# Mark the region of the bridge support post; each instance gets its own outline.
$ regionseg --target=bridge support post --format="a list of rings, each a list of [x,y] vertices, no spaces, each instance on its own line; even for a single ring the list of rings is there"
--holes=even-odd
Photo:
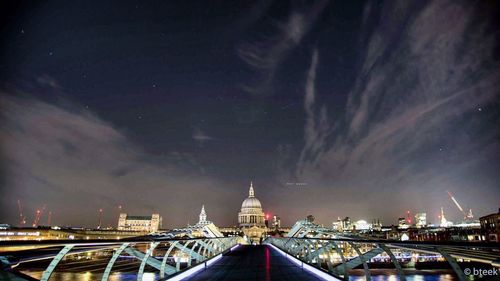
[[[401,281],[406,281],[406,277],[399,262],[396,258],[394,254],[392,252],[389,247],[388,247],[384,244],[379,244],[379,247],[383,249],[390,257],[394,265],[395,266]]]
[[[210,254],[212,251],[212,246],[211,246],[213,241],[209,240],[204,246],[204,248],[202,254],[205,258],[208,258]]]
[[[146,252],[141,262],[137,277],[137,281],[142,281],[143,276],[146,263],[148,259],[152,254],[154,250],[159,244],[161,242],[155,242],[151,244],[151,246]]]
[[[186,248],[194,241],[186,241],[182,248],[181,249],[181,254],[184,253],[186,253]],[[180,264],[181,258],[179,257],[176,263],[176,270],[177,272],[180,271]]]
[[[326,261],[328,269],[328,272],[333,273],[333,265],[331,261],[332,255],[331,257],[331,252],[333,249],[332,245],[331,245],[327,242],[325,242],[323,247],[325,248],[327,257],[326,256]]]
[[[347,262],[345,258],[341,248],[339,246],[335,241],[330,242],[334,245],[336,251],[339,255],[341,258],[342,263],[344,271],[343,275],[344,280],[348,281],[349,279],[348,268],[346,262]]]
[[[206,245],[205,241],[200,241],[200,247],[198,249],[197,254],[198,258],[197,259],[197,263],[198,263],[205,259],[205,256],[201,256],[203,255],[201,254],[203,249],[204,249],[204,244]]]
[[[354,243],[353,242],[349,242],[349,243],[354,249],[358,255],[363,265],[364,270],[366,278],[366,281],[371,281],[371,274],[365,258],[364,256],[359,249],[359,247]]]
[[[196,251],[195,250],[196,246],[197,246],[200,244],[200,240],[198,240],[191,248],[189,252],[188,268],[189,267],[192,265],[192,258],[195,257],[197,261],[200,259],[200,258]]]
[[[312,244],[314,249],[314,252],[309,254],[309,263],[314,264],[319,268],[321,269],[322,267],[322,260],[320,257],[321,254],[325,255],[324,256],[323,260],[325,260],[328,268],[328,271],[331,272],[333,267],[330,260],[330,245],[320,240],[315,240],[314,244]],[[317,262],[313,263],[313,261],[315,258]]]
[[[51,275],[58,264],[67,253],[72,249],[74,245],[66,245],[60,251],[54,258],[49,265],[42,275],[41,281],[48,281]]]
[[[165,276],[165,272],[167,267],[166,261],[167,262],[168,257],[170,253],[179,241],[176,241],[172,243],[169,248],[165,254],[160,267],[160,278],[162,278],[162,280]],[[172,266],[172,268],[171,268],[173,272],[171,273],[175,272],[175,271]]]
[[[110,260],[107,265],[105,271],[101,280],[103,281],[107,281],[111,272],[113,266],[119,256],[123,251],[126,247],[128,247],[130,243],[123,243],[115,252]]]
[[[200,243],[202,246],[203,250],[200,248],[201,257],[202,255],[203,259],[205,259],[209,257],[210,253],[213,253],[212,245],[211,247],[213,241],[211,240],[207,240]]]
[[[436,247],[437,252],[438,252],[445,258],[452,268],[460,281],[466,281],[467,278],[466,277],[464,273],[456,261],[456,259],[451,256],[445,251],[441,249],[437,248]]]

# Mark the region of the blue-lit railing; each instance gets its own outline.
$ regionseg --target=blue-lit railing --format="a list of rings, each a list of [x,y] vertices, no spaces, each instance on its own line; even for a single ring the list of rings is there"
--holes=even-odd
[[[377,261],[390,261],[396,270],[400,281],[406,281],[405,274],[402,263],[415,262],[416,259],[436,259],[442,261],[446,261],[453,270],[459,280],[464,281],[469,279],[467,268],[462,268],[459,263],[475,262],[483,264],[488,268],[500,267],[500,245],[496,243],[441,243],[402,241],[379,240],[370,240],[341,238],[337,239],[316,237],[305,237],[297,238],[293,237],[285,238],[268,237],[264,242],[275,246],[290,255],[308,264],[324,271],[340,279],[349,280],[349,272],[358,266],[362,266],[367,281],[371,281],[370,264]]]
[[[33,241],[22,241],[0,242],[0,260],[2,267],[0,271],[0,280],[7,280],[16,278],[30,280],[36,279],[45,281],[58,274],[66,274],[75,277],[83,274],[87,280],[108,280],[111,276],[133,275],[138,280],[149,279],[168,279],[210,260],[235,246],[238,241],[238,237],[225,237],[221,238],[198,238],[176,239],[141,239],[105,240]]]

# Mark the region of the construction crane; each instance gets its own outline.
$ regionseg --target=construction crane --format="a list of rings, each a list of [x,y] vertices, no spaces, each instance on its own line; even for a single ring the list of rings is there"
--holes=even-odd
[[[98,224],[97,229],[101,229],[102,224],[102,220],[103,210],[101,207],[98,211],[99,213],[99,220]]]
[[[450,198],[461,212],[462,212],[463,215],[465,220],[473,220],[473,218],[472,209],[469,209],[468,212],[465,212],[464,210],[457,201],[454,197],[452,193],[449,191],[447,191],[448,194]]]
[[[407,214],[406,220],[408,225],[412,225],[412,220],[410,211],[408,209]]]
[[[20,200],[17,200],[18,207],[19,213],[20,225],[23,226],[26,224],[26,218],[23,214],[23,210],[22,205]]]
[[[46,207],[45,203],[42,208],[43,209],[40,209],[36,210],[35,214],[35,218],[32,225],[33,227],[37,227],[40,221],[40,219],[42,215],[46,208]]]
[[[52,211],[50,211],[48,212],[47,225],[50,226],[51,226],[52,215]]]

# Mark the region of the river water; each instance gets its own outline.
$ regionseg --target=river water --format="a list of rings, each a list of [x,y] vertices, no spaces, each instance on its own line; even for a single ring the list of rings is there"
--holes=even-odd
[[[452,272],[444,270],[431,270],[427,271],[409,272],[406,276],[407,281],[453,281],[458,280]],[[52,274],[50,281],[88,281],[101,280],[102,276],[102,273],[93,273],[89,272],[85,273],[57,272]],[[398,281],[399,277],[394,272],[394,270],[386,269],[382,270],[375,270],[372,274],[372,281]],[[116,272],[111,274],[109,281],[134,281],[137,279],[137,275],[133,273],[118,273]],[[350,281],[364,281],[363,270],[355,270],[350,277]],[[143,280],[148,281],[158,280],[159,278],[158,273],[144,273]],[[22,272],[37,279],[41,279],[42,272],[40,271],[34,272],[25,271]]]

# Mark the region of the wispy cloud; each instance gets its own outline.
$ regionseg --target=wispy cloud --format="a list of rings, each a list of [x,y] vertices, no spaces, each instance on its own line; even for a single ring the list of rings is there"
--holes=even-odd
[[[192,136],[193,140],[200,142],[204,142],[209,141],[214,139],[205,133],[205,132],[198,128],[194,128]]]
[[[199,191],[207,188],[214,190],[224,190],[224,184],[199,172],[202,168],[186,154],[167,150],[165,156],[148,154],[132,142],[121,132],[91,112],[77,106],[63,107],[30,98],[17,97],[2,93],[1,98],[1,125],[0,129],[2,174],[1,196],[2,212],[1,221],[15,222],[16,199],[21,199],[27,213],[44,204],[54,212],[53,221],[59,224],[80,224],[95,227],[96,221],[92,220],[97,209],[105,208],[105,222],[115,226],[117,213],[116,206],[123,204],[125,211],[140,214],[182,212],[184,216],[165,216],[165,223],[170,226],[182,226],[189,217],[186,209],[198,210],[202,203],[214,206],[219,198],[205,194],[202,198]]]
[[[381,9],[376,28],[370,33],[366,32],[360,42],[366,42],[366,50],[357,79],[348,97],[346,114],[330,124],[326,108],[316,103],[314,87],[318,54],[314,52],[307,78],[304,100],[306,117],[304,137],[305,143],[297,168],[298,177],[330,188],[337,196],[356,197],[355,193],[349,195],[350,191],[365,186],[379,191],[364,196],[388,201],[394,192],[405,192],[409,196],[417,196],[418,192],[424,192],[428,196],[431,191],[437,188],[441,190],[452,186],[466,193],[467,183],[466,177],[472,175],[498,153],[498,148],[495,144],[500,132],[485,121],[482,125],[480,120],[487,120],[496,114],[491,111],[480,111],[480,107],[490,107],[497,100],[500,87],[500,74],[498,65],[491,57],[495,46],[494,35],[487,32],[486,22],[476,18],[472,8],[460,3],[440,1],[418,6],[396,2],[385,4]],[[432,209],[438,205],[438,197],[430,200],[415,203],[416,207]],[[367,15],[372,10],[367,8]]]
[[[331,129],[331,125],[329,123],[327,110],[325,106],[322,106],[320,110],[316,110],[315,102],[316,96],[315,81],[316,83],[316,74],[319,61],[319,54],[317,49],[315,49],[312,55],[310,68],[307,73],[307,78],[305,88],[304,107],[306,118],[304,132],[304,148],[300,156],[298,166],[302,168],[306,162],[312,157],[321,153],[321,150],[324,149],[327,143],[326,137]]]
[[[256,85],[252,84],[251,86],[247,85],[243,86],[244,89],[252,93],[265,93],[269,90],[278,67],[288,55],[291,50],[298,45],[310,29],[329,1],[316,1],[310,7],[292,8],[286,21],[284,22],[279,22],[275,24],[275,29],[266,36],[262,36],[253,41],[242,44],[238,49],[238,53],[242,60],[244,61],[261,75],[260,82]]]
[[[62,88],[58,81],[52,77],[46,74],[40,76],[36,79],[39,84],[47,86],[57,90]]]

